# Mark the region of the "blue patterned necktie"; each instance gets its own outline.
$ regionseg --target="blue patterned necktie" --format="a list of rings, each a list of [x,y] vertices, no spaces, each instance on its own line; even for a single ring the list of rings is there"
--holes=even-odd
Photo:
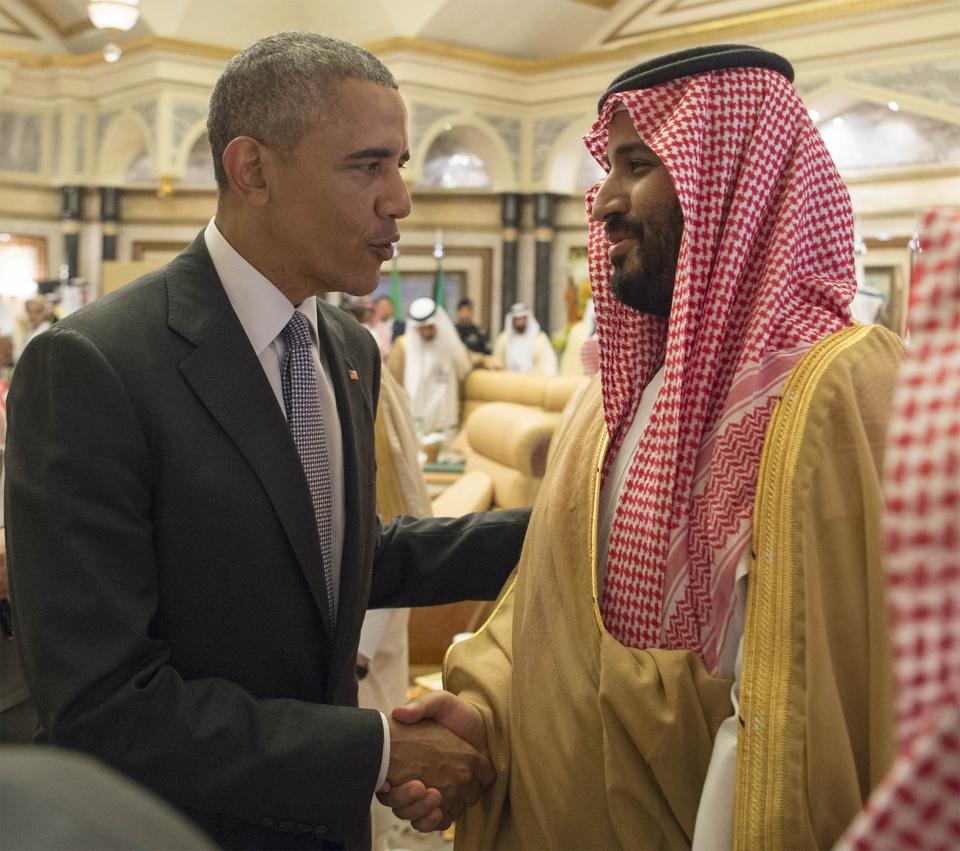
[[[331,557],[332,545],[332,514],[331,507],[332,485],[322,412],[319,400],[316,370],[311,349],[311,332],[307,318],[296,310],[282,332],[286,349],[281,365],[282,393],[289,427],[308,482],[321,548],[324,575],[331,625],[335,622],[336,610],[333,589]]]

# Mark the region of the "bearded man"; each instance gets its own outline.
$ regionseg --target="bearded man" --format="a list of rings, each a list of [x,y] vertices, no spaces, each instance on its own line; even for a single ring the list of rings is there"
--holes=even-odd
[[[505,318],[503,331],[498,336],[494,346],[493,359],[508,371],[526,374],[556,375],[558,370],[557,358],[549,339],[540,326],[529,307],[520,302],[511,306]]]
[[[441,431],[447,440],[451,440],[459,423],[460,385],[471,369],[469,357],[446,310],[429,297],[421,297],[412,301],[408,309],[406,326],[408,331],[395,346],[387,363],[388,368],[407,391],[418,432],[423,435]]]
[[[854,325],[848,308],[855,291],[852,212],[847,192],[792,83],[793,71],[786,59],[754,48],[718,45],[675,54],[635,67],[614,80],[599,102],[599,117],[584,141],[608,174],[588,195],[590,265],[602,369],[559,428],[515,578],[483,630],[448,653],[443,693],[394,713],[398,721],[432,717],[486,742],[498,773],[497,782],[457,827],[457,848],[829,848],[888,767],[892,749],[888,661],[878,540],[884,436],[901,348],[896,336],[879,327]]]

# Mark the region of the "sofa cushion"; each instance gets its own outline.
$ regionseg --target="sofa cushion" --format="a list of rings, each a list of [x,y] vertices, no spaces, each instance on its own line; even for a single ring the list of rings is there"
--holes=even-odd
[[[474,411],[467,423],[466,430],[468,442],[473,451],[504,465],[515,469],[524,475],[540,478],[544,475],[548,447],[559,420],[560,414],[509,402],[490,402]]]
[[[458,517],[468,513],[488,510],[492,503],[494,492],[494,483],[488,472],[474,470],[464,474],[432,501],[433,517]]]
[[[488,474],[493,481],[494,493],[494,506],[500,508],[508,508],[527,507],[533,505],[542,479],[524,475],[519,470],[505,465],[478,453],[472,453],[466,458],[465,472],[482,471]]]

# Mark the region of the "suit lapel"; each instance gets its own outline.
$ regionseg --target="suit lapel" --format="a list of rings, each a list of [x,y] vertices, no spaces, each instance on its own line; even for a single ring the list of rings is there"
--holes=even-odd
[[[252,468],[268,496],[303,571],[328,634],[334,633],[329,619],[321,553],[308,485],[293,441],[275,395],[216,274],[201,233],[191,246],[168,267],[169,326],[196,346],[180,365],[182,375]]]

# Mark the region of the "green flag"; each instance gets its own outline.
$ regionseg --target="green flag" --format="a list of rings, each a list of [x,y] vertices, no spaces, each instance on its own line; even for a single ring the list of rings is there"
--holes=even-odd
[[[391,285],[390,296],[393,308],[394,321],[401,321],[403,317],[403,312],[401,303],[400,286],[400,278],[398,266],[398,252],[395,248],[392,260],[391,277]]]
[[[442,256],[438,256],[436,267],[434,293],[434,299],[437,305],[446,309],[446,295],[444,279],[442,267]]]

